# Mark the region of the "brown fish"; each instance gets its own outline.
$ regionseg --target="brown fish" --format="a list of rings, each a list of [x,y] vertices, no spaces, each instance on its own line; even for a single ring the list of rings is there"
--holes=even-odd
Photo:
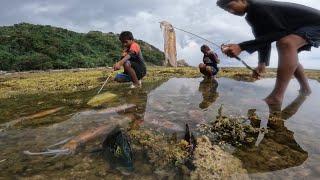
[[[24,117],[19,118],[15,120],[11,121],[1,125],[0,126],[1,127],[9,128],[14,126],[20,123],[22,124],[23,122],[31,120],[40,118],[45,117],[52,114],[56,113],[62,110],[63,109],[65,108],[63,107],[59,107],[57,108],[51,109],[39,112],[35,114]]]
[[[116,127],[121,126],[122,126],[129,123],[130,119],[126,118],[121,118],[123,119],[112,119],[106,124],[101,125],[98,127],[93,128],[88,130],[81,133],[77,136],[72,138],[69,138],[54,145],[47,147],[48,151],[44,152],[36,152],[24,151],[23,153],[27,155],[46,155],[50,156],[59,155],[67,155],[76,153],[78,149],[88,143],[97,139],[105,136],[113,131]],[[61,148],[57,149],[49,149],[52,147],[57,146],[62,144],[64,144]]]

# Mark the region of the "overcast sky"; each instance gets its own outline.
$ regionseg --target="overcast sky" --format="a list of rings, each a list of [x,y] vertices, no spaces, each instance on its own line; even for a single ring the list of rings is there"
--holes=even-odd
[[[124,30],[128,30],[132,31],[136,39],[141,39],[163,50],[163,37],[158,22],[165,20],[170,22],[175,26],[192,32],[198,34],[219,44],[223,43],[232,42],[237,43],[242,41],[249,40],[253,38],[250,27],[248,26],[243,17],[239,17],[229,14],[215,6],[216,0],[114,0],[96,0],[92,1],[84,0],[0,0],[1,4],[0,9],[0,26],[12,25],[16,23],[25,22],[37,24],[43,24],[61,27],[78,32],[87,32],[91,30],[97,30],[105,32],[114,32],[119,33]],[[204,42],[180,31],[176,31],[177,37],[177,47],[178,59],[185,59],[190,65],[196,65],[201,62],[202,56],[199,49]],[[306,68],[320,69],[320,49],[313,49],[313,52],[304,52],[300,54],[300,60]],[[320,9],[320,5],[319,0],[286,0],[290,2],[294,2]],[[257,54],[249,55],[244,53],[240,56],[252,65],[256,65],[257,61]],[[222,60],[222,65],[242,66],[239,63],[224,56],[220,55]],[[272,53],[271,67],[275,67],[277,63],[277,54],[274,47]]]

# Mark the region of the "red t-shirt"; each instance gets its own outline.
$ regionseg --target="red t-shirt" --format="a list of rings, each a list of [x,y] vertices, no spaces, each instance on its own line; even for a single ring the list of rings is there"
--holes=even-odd
[[[139,61],[143,62],[143,58],[142,54],[141,49],[138,43],[134,42],[133,42],[130,47],[131,48],[128,48],[126,52],[131,56],[130,60]]]
[[[129,50],[130,53],[133,53],[137,55],[139,54],[141,50],[139,44],[138,44],[135,42],[133,42],[130,47]]]

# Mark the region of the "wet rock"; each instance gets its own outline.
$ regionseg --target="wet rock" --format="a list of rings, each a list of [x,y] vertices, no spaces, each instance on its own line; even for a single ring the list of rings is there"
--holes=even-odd
[[[218,141],[226,141],[234,145],[244,144],[246,143],[251,144],[254,140],[251,138],[258,133],[260,129],[256,128],[255,128],[251,125],[246,123],[246,119],[244,118],[240,118],[223,116],[222,110],[223,112],[222,106],[221,106],[218,111],[218,115],[215,121],[214,121],[210,124],[209,125],[205,124],[199,127],[199,130],[203,133],[209,135],[207,136],[212,136],[209,134],[213,134],[216,135]]]
[[[166,171],[171,169],[172,167],[177,166],[184,164],[185,160],[188,158],[189,154],[187,150],[188,146],[188,142],[182,140],[176,143],[169,140],[170,139],[163,134],[160,134],[154,131],[144,130],[131,130],[129,133],[130,138],[133,140],[133,143],[143,147],[147,154],[149,161],[157,170],[162,171]]]
[[[240,179],[249,179],[248,175],[246,170],[242,168],[242,164],[241,161],[230,154],[224,151],[218,146],[213,146],[210,141],[208,137],[204,136],[197,139],[197,147],[194,152],[194,158],[193,163],[197,169],[191,173],[191,179],[229,179],[233,178]]]

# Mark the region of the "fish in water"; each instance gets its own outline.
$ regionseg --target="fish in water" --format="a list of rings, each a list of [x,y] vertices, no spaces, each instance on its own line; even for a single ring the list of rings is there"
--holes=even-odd
[[[83,115],[87,116],[94,115],[102,115],[116,113],[124,112],[128,110],[136,107],[136,105],[132,104],[125,104],[115,107],[105,108],[107,109],[96,110],[84,111],[79,113],[78,116],[83,116]]]
[[[57,108],[51,109],[40,112],[29,116],[23,117],[17,119],[4,124],[0,125],[0,127],[9,128],[15,126],[19,124],[22,124],[23,122],[31,120],[45,117],[58,112],[62,110],[63,109],[65,108],[63,107],[59,107]]]
[[[132,104],[125,104],[123,105],[122,105],[115,107],[105,109],[96,111],[96,113],[101,114],[117,113],[126,111],[126,110],[136,107],[136,105]]]
[[[116,127],[124,125],[129,123],[130,119],[124,118],[122,119],[117,119],[108,121],[108,124],[104,124],[89,130],[85,131],[77,136],[76,137],[68,138],[47,148],[47,151],[43,152],[36,152],[24,151],[23,153],[27,155],[45,155],[50,156],[75,154],[79,149],[81,147],[85,146],[88,142],[93,141],[99,138],[104,137],[112,132]],[[61,148],[57,149],[51,149],[51,148],[64,144]]]

